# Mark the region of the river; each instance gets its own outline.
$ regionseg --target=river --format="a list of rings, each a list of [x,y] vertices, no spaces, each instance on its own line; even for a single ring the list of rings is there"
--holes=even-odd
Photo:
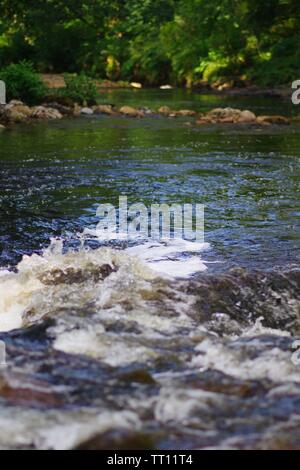
[[[1,448],[73,449],[78,448],[181,448],[300,448],[300,362],[296,353],[300,332],[300,145],[298,125],[261,127],[215,126],[197,126],[186,118],[149,117],[141,119],[95,115],[51,123],[18,126],[0,134],[0,337],[5,344],[7,365],[2,367],[0,378],[0,426],[6,430],[0,437]],[[102,242],[96,235],[96,209],[102,203],[118,204],[119,195],[126,195],[130,203],[205,204],[205,244],[153,244],[132,241],[128,243]],[[280,99],[207,95],[179,90],[115,90],[103,93],[103,102],[156,108],[165,104],[174,109],[190,108],[201,112],[220,106],[247,108],[258,114],[297,114],[296,107]]]

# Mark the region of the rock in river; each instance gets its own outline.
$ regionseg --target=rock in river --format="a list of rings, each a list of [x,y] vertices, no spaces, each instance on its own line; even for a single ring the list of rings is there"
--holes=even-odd
[[[119,110],[121,114],[131,117],[144,117],[144,113],[141,111],[135,108],[128,106],[125,106],[121,107],[120,110]]]

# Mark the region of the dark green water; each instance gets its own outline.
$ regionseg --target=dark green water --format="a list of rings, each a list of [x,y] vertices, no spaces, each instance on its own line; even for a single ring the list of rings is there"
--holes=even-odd
[[[141,120],[94,116],[89,118],[17,127],[0,135],[0,248],[2,266],[16,263],[24,253],[32,253],[49,244],[49,237],[62,235],[70,241],[75,233],[95,224],[96,205],[103,202],[117,203],[119,194],[126,194],[131,202],[143,202],[149,206],[152,202],[203,203],[206,207],[206,239],[214,249],[206,256],[207,260],[221,260],[223,264],[211,265],[211,269],[226,269],[232,265],[268,268],[299,261],[300,233],[300,127],[296,126],[262,128],[200,127],[186,124],[186,119],[149,118]],[[203,95],[181,91],[166,91],[144,90],[136,92],[126,90],[103,93],[103,102],[158,107],[164,103],[173,108],[190,108],[202,111],[217,106],[231,106],[250,109],[259,114],[295,114],[297,108],[282,100]]]

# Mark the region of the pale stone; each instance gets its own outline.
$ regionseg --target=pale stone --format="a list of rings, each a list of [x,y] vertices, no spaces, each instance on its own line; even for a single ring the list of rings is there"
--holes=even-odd
[[[142,88],[142,84],[137,82],[132,82],[130,83],[131,87],[138,89],[141,89]]]
[[[275,124],[286,125],[290,124],[290,123],[289,119],[283,116],[277,115],[272,115],[268,116],[258,116],[257,118],[257,122],[260,124]]]
[[[159,108],[158,112],[161,114],[169,115],[172,111],[171,110],[168,106],[163,106]]]
[[[182,109],[184,110],[179,110],[177,113],[177,115],[185,117],[190,117],[188,116],[192,117],[196,115],[197,113],[195,111],[186,109]]]
[[[120,108],[120,113],[126,115],[126,116],[135,117],[143,117],[144,115],[145,114],[141,111],[135,108],[128,106],[122,106],[124,107]]]
[[[81,114],[88,115],[92,115],[94,113],[93,109],[86,107],[85,107],[81,109]]]
[[[238,120],[239,123],[251,123],[256,121],[256,115],[250,111],[246,110],[244,111],[242,111]]]
[[[93,109],[94,113],[102,114],[106,114],[110,115],[115,113],[114,112],[112,105],[96,105],[98,106],[94,106]]]

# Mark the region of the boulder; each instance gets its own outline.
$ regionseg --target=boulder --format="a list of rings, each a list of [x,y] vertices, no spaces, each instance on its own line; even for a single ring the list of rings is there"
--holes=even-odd
[[[73,114],[73,107],[68,107],[56,102],[48,102],[42,105],[42,106],[47,108],[48,107],[55,109],[61,113],[63,115],[68,116],[72,116]]]
[[[192,117],[196,115],[197,113],[195,111],[186,109],[182,109],[184,110],[180,110],[175,113],[179,116],[188,117]]]
[[[139,110],[143,113],[145,114],[143,115],[153,115],[154,113],[152,109],[147,107],[141,107]]]
[[[23,106],[25,104],[22,101],[18,100],[11,100],[7,105],[7,107],[19,106]]]
[[[137,82],[132,82],[131,81],[130,86],[136,89],[140,89],[142,88],[142,84]]]
[[[202,114],[196,123],[201,125],[202,124],[249,124],[256,123],[256,118],[255,114],[248,110],[241,110],[227,107],[229,108],[216,108],[205,114]]]
[[[172,113],[171,109],[167,106],[163,106],[159,108],[158,112],[161,114],[166,115],[170,115]]]
[[[109,115],[114,114],[113,106],[111,105],[97,105],[92,108],[94,112],[94,113],[99,114],[105,114]]]
[[[120,110],[119,110],[121,114],[132,117],[144,117],[144,113],[142,111],[132,107],[128,106],[125,106],[121,107]]]
[[[21,104],[12,105],[11,102],[6,108],[6,113],[8,121],[13,122],[23,122],[30,118],[31,114],[31,110],[28,106]]]
[[[233,123],[238,122],[242,112],[242,111],[238,109],[228,108],[230,107],[226,108],[216,108],[211,111],[206,115],[211,121],[215,121],[217,123]]]
[[[41,106],[36,106],[31,109],[31,117],[34,119],[42,119],[40,120],[46,119],[44,120],[51,119],[60,119],[62,118],[62,114],[57,110],[53,108]]]
[[[200,117],[196,122],[196,124],[201,125],[203,125],[211,123],[211,121],[207,119],[207,118],[203,116],[204,117]]]
[[[283,116],[277,115],[271,115],[269,116],[258,116],[257,119],[257,123],[262,125],[266,124],[266,125],[270,124],[289,125],[290,123],[289,119]]]
[[[73,111],[73,116],[75,117],[79,117],[81,114],[81,107],[76,103],[75,103]]]
[[[247,110],[243,110],[245,111],[242,111],[238,120],[238,123],[243,123],[247,124],[248,123],[252,123],[256,122],[256,115],[252,112]]]
[[[93,109],[87,107],[83,107],[85,108],[82,108],[80,112],[82,113],[80,114],[86,115],[90,115],[94,114],[94,113]]]

